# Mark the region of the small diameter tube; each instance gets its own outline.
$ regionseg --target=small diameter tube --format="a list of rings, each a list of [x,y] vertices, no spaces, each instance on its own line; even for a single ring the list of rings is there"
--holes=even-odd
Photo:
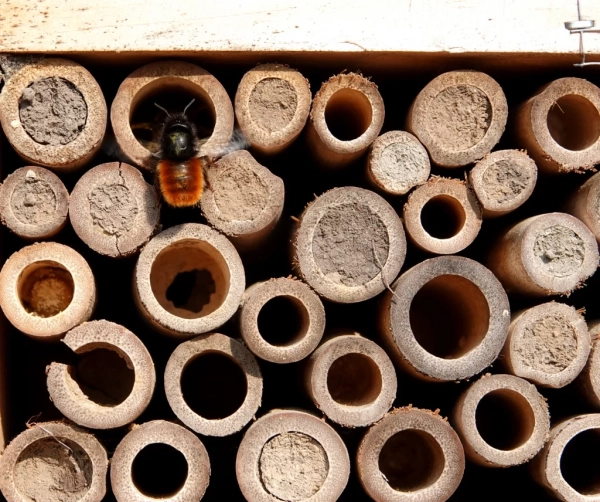
[[[81,65],[65,59],[47,58],[25,65],[7,80],[0,96],[0,123],[9,142],[16,151],[26,162],[44,166],[62,172],[78,168],[89,162],[100,147],[105,134],[107,121],[107,108],[102,91],[93,76]]]
[[[591,177],[576,191],[571,196],[566,204],[565,211],[583,222],[592,232],[599,243],[600,241],[600,172]]]
[[[465,467],[465,461],[463,447],[457,434],[447,421],[432,411],[409,407],[394,410],[377,423],[370,427],[359,445],[356,459],[357,473],[362,486],[371,498],[377,502],[442,502],[448,499],[458,487],[462,479]]]
[[[449,256],[430,259],[420,263],[401,275],[390,288],[395,292],[386,294],[381,305],[380,326],[385,341],[402,369],[419,378],[436,381],[454,381],[468,378],[480,372],[497,358],[506,340],[510,319],[510,308],[507,296],[500,283],[491,272],[479,263],[464,257]]]

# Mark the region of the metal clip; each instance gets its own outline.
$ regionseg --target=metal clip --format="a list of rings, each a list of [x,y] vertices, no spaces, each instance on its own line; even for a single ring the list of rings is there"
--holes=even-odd
[[[586,55],[583,40],[583,33],[600,33],[600,29],[595,28],[595,20],[581,20],[580,0],[577,0],[578,20],[564,23],[566,29],[570,30],[570,34],[579,34],[580,42],[580,52],[582,59],[580,63],[573,64],[575,66],[580,67],[596,65],[600,66],[600,62],[586,62]]]

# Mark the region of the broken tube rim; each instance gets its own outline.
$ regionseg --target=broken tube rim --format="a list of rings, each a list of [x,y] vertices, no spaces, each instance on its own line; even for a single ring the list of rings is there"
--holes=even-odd
[[[85,259],[72,248],[55,242],[43,242],[30,245],[14,253],[5,263],[0,272],[0,306],[4,314],[14,327],[25,334],[37,339],[54,340],[61,338],[72,328],[90,319],[96,304],[96,287],[93,273]],[[41,268],[45,266],[59,267],[67,271],[72,278],[74,285],[73,297],[66,309],[51,317],[41,317],[30,314],[25,309],[20,299],[19,285],[26,270],[37,264]]]
[[[468,387],[458,400],[454,408],[453,421],[455,428],[462,440],[466,455],[471,461],[487,467],[509,467],[525,463],[532,459],[543,447],[548,439],[550,428],[550,417],[546,400],[537,390],[534,385],[521,378],[510,375],[486,375]],[[520,395],[528,405],[533,415],[533,429],[529,437],[521,444],[513,449],[507,450],[495,448],[483,439],[477,426],[476,415],[477,408],[484,396],[497,391],[508,391]]]
[[[30,446],[39,441],[54,437],[63,438],[76,443],[87,455],[92,465],[92,480],[88,491],[85,496],[81,498],[79,502],[102,502],[106,493],[106,476],[108,468],[108,460],[106,452],[101,443],[91,434],[86,432],[78,427],[63,422],[41,422],[33,425],[18,435],[7,447],[0,458],[0,488],[3,494],[9,502],[28,502],[30,499],[19,492],[14,479],[14,469],[21,454]]]
[[[508,298],[501,284],[491,271],[478,262],[464,257],[454,256],[442,256],[423,261],[402,274],[390,287],[396,294],[387,293],[384,297],[381,307],[380,325],[385,339],[394,354],[401,368],[421,379],[437,381],[453,381],[466,379],[478,373],[491,364],[499,355],[507,339],[510,320],[510,307]],[[447,359],[436,356],[425,349],[417,340],[411,326],[410,315],[411,304],[416,295],[427,283],[441,276],[456,276],[469,281],[479,290],[487,302],[489,310],[488,330],[477,345],[460,357]]]
[[[144,65],[130,74],[121,84],[111,106],[110,118],[116,141],[123,154],[137,166],[147,170],[153,170],[156,160],[152,153],[140,144],[131,130],[130,119],[136,106],[143,98],[156,89],[173,85],[181,85],[200,98],[209,102],[214,112],[215,123],[213,132],[208,140],[200,147],[199,156],[208,155],[227,145],[232,137],[234,122],[234,115],[232,103],[224,87],[211,73],[196,65],[182,61],[168,60]]]
[[[310,358],[305,380],[309,394],[314,403],[330,420],[346,427],[363,427],[371,425],[381,419],[390,409],[396,397],[397,387],[397,381],[395,369],[392,362],[384,350],[374,342],[357,334],[357,333],[335,336],[317,348]],[[350,354],[357,354],[368,358],[378,369],[381,379],[381,388],[377,396],[370,402],[360,405],[349,405],[340,403],[333,399],[328,388],[328,375],[333,364],[341,358]]]
[[[63,341],[77,355],[97,349],[108,349],[120,355],[134,372],[134,383],[130,393],[124,401],[114,406],[107,406],[98,404],[84,394],[76,380],[70,374],[70,365],[53,362],[47,367],[47,386],[51,400],[61,413],[74,422],[82,426],[93,429],[111,429],[123,426],[136,420],[148,406],[153,395],[156,379],[153,361],[148,351],[139,338],[123,326],[105,320],[86,322],[68,332]]]
[[[167,400],[175,415],[189,428],[202,435],[221,437],[233,434],[241,430],[248,422],[252,420],[261,404],[263,388],[263,381],[260,368],[253,354],[241,343],[227,336],[217,333],[210,333],[195,338],[179,345],[171,355],[167,363],[164,376],[164,383]],[[186,366],[195,359],[199,357],[204,353],[218,353],[231,359],[243,372],[246,378],[247,391],[244,401],[234,413],[222,419],[207,419],[193,411],[186,401],[182,391],[181,380],[182,374]]]
[[[60,58],[46,58],[24,66],[7,80],[0,96],[0,121],[6,137],[18,154],[28,162],[44,166],[59,171],[67,171],[77,169],[89,161],[100,148],[105,134],[107,123],[107,107],[101,88],[91,74],[82,66],[72,61]],[[82,96],[87,106],[86,124],[74,140],[64,145],[43,145],[31,138],[22,126],[19,111],[19,102],[24,89],[37,80],[52,77],[63,78],[74,85]]]
[[[290,278],[278,278],[255,284],[246,290],[239,314],[240,333],[246,345],[253,354],[261,359],[274,363],[285,364],[299,361],[311,354],[321,341],[325,328],[325,309],[318,295],[306,284],[296,279]],[[274,345],[266,341],[260,333],[258,326],[258,317],[264,305],[275,297],[290,297],[302,304],[306,312],[306,329],[300,338],[292,343],[280,346]]]
[[[326,454],[329,468],[326,479],[318,491],[312,496],[306,500],[317,500],[325,502],[332,502],[338,499],[346,486],[350,473],[350,460],[346,446],[335,430],[324,421],[313,415],[303,411],[283,409],[273,410],[253,423],[246,432],[240,444],[236,459],[236,475],[240,489],[247,500],[253,502],[275,502],[281,500],[267,491],[261,479],[259,464],[264,445],[275,436],[290,432],[296,432],[308,436],[320,444]]]
[[[389,413],[381,420],[369,428],[359,445],[356,458],[358,478],[365,491],[377,502],[396,502],[441,501],[447,500],[457,489],[463,477],[465,466],[465,459],[463,447],[458,435],[446,420],[431,411],[408,407],[396,409]],[[386,442],[396,434],[403,431],[421,431],[431,437],[438,445],[444,457],[444,467],[438,478],[427,486],[414,491],[403,491],[392,488],[379,468],[379,457]]]
[[[51,238],[63,229],[66,223],[69,210],[69,194],[62,181],[50,170],[35,166],[26,166],[16,170],[7,177],[0,187],[0,220],[14,233],[23,239],[42,239]],[[40,182],[51,189],[55,199],[54,213],[49,220],[39,224],[32,224],[21,220],[14,210],[13,203],[13,197],[17,188],[28,182],[28,180]]]
[[[406,255],[406,239],[402,221],[389,203],[376,193],[360,188],[347,186],[329,190],[313,201],[303,212],[293,238],[293,264],[299,275],[306,282],[322,297],[338,303],[354,303],[370,299],[387,289],[385,284],[390,284],[399,273]],[[313,255],[313,239],[316,228],[328,210],[337,206],[351,204],[367,206],[377,216],[386,228],[388,243],[388,255],[379,273],[367,282],[356,286],[349,286],[328,280],[318,267]]]
[[[269,63],[258,65],[244,74],[238,86],[234,101],[235,105],[235,116],[241,129],[253,148],[267,155],[275,154],[283,150],[296,140],[302,131],[308,119],[312,98],[309,81],[298,71],[286,65]],[[250,111],[249,100],[256,87],[260,82],[269,79],[275,79],[287,82],[295,90],[297,105],[293,117],[283,128],[275,131],[267,131],[255,123]]]
[[[233,316],[239,307],[245,288],[245,271],[240,257],[232,243],[222,234],[206,225],[191,223],[186,223],[169,228],[152,238],[141,251],[134,271],[134,298],[144,318],[161,332],[178,338],[189,338],[218,328]],[[162,251],[181,247],[194,242],[204,243],[218,253],[227,267],[229,278],[229,287],[222,303],[216,310],[202,317],[188,319],[174,315],[162,307],[153,292],[150,275],[155,261]]]
[[[188,468],[188,474],[184,484],[176,493],[168,497],[160,498],[160,500],[172,502],[181,502],[193,500],[200,500],[204,495],[209,484],[211,471],[209,456],[201,440],[194,434],[185,428],[177,424],[161,420],[154,420],[134,427],[121,441],[117,447],[111,459],[110,478],[113,491],[116,498],[119,502],[150,502],[159,499],[145,495],[138,490],[132,478],[132,466],[136,457],[146,446],[154,444],[166,444],[180,452],[185,458]]]

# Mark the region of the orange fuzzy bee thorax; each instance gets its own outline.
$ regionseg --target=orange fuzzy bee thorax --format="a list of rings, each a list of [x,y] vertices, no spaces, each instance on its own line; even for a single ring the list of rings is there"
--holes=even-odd
[[[202,159],[195,157],[185,160],[173,160],[163,159],[158,162],[156,169],[156,184],[165,201],[169,206],[182,208],[195,206],[200,202],[204,189],[204,163]]]

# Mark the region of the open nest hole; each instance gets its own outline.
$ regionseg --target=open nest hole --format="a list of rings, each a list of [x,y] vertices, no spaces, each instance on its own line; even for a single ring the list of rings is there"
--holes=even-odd
[[[547,120],[547,126],[551,136],[559,145],[568,150],[575,151],[584,150],[595,144],[600,136],[600,114],[595,106],[587,99],[578,95],[567,95],[558,99],[548,111]]]
[[[308,311],[303,303],[297,299],[291,296],[276,296],[265,303],[259,312],[257,322],[259,333],[264,340],[271,345],[279,347],[284,347],[292,345],[302,340],[306,335],[308,331],[310,323]]]
[[[156,499],[169,498],[178,493],[185,484],[188,476],[188,464],[186,458],[179,450],[165,443],[154,443],[146,446],[135,456],[131,468],[131,474],[134,485],[144,496]]]
[[[338,358],[330,366],[327,377],[327,388],[333,400],[340,404],[350,406],[360,406],[372,403],[379,397],[382,389],[382,379],[379,367],[370,357],[359,353],[349,353]]]
[[[373,112],[371,104],[366,95],[357,90],[344,88],[337,91],[329,98],[324,112],[326,124],[331,134],[336,138],[342,141],[350,141],[358,138],[364,134],[368,129],[372,122]]]
[[[590,496],[600,494],[600,471],[598,464],[595,460],[597,453],[600,449],[600,429],[590,429],[581,432],[573,437],[567,444],[562,453],[560,461],[560,469],[563,477],[568,484],[579,493]]]
[[[454,237],[460,233],[463,228],[466,221],[466,214],[464,208],[460,202],[453,197],[446,195],[439,195],[429,199],[423,207],[420,216],[421,224],[424,230],[432,237],[439,239],[448,239]]]
[[[23,270],[18,282],[18,293],[21,303],[26,311],[35,316],[45,318],[53,317],[68,308],[72,301],[75,288],[74,280],[70,272],[59,263],[51,261],[42,261],[31,264]]]

